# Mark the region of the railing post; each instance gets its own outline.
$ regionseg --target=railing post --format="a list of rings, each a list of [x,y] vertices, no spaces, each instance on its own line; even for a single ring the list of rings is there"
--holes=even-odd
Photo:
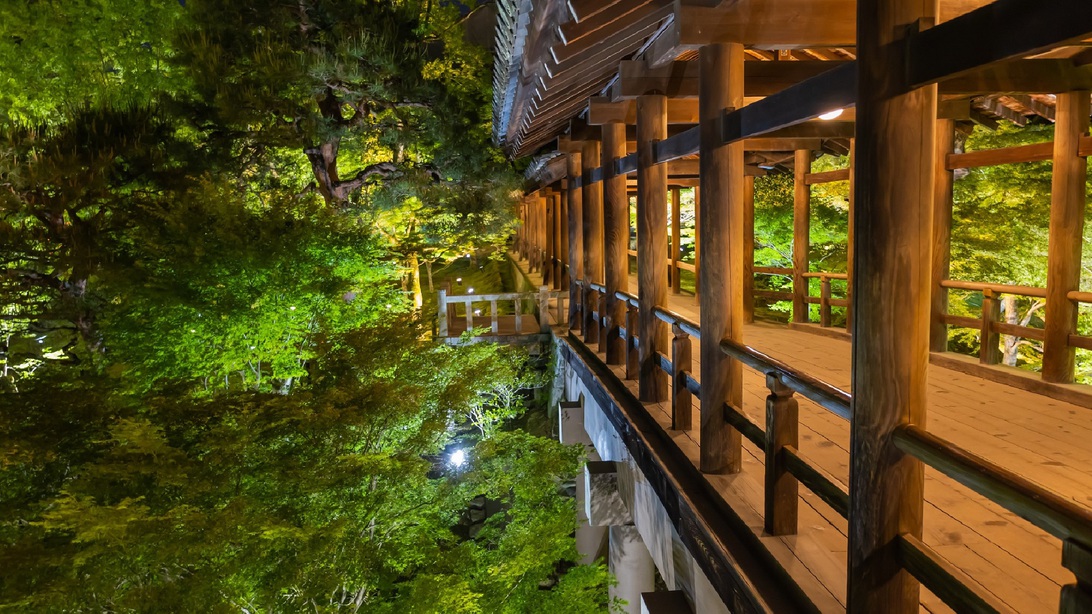
[[[1062,562],[1076,577],[1076,583],[1062,586],[1059,614],[1071,614],[1086,613],[1092,611],[1092,549],[1082,544],[1072,541],[1064,541],[1063,546]]]
[[[672,429],[685,431],[692,429],[692,396],[686,381],[686,376],[692,369],[692,341],[689,335],[681,329],[678,324],[672,324],[672,397]]]
[[[626,379],[631,380],[638,379],[640,371],[640,366],[638,344],[639,338],[637,334],[639,323],[639,310],[627,301],[626,324],[626,338],[625,342],[626,350]],[[639,341],[643,341],[642,337]]]
[[[444,338],[448,337],[448,315],[447,292],[445,289],[441,289],[438,294],[437,304],[438,310],[438,325],[439,337]]]
[[[589,344],[599,342],[599,330],[597,313],[597,292],[589,286],[591,284],[585,284],[583,288],[583,298],[582,302],[584,343]]]
[[[497,299],[490,300],[491,322],[491,331],[493,335],[497,335],[499,332],[499,320],[497,305]]]
[[[544,285],[540,286],[539,293],[537,298],[538,304],[540,328],[540,332],[545,333],[550,333],[551,329],[549,321],[549,287]]]
[[[990,289],[983,289],[982,296],[980,343],[980,352],[979,357],[982,364],[994,365],[999,364],[1001,356],[999,345],[1000,335],[993,329],[993,323],[1000,321],[1000,301],[997,293]]]
[[[467,332],[471,331],[474,327],[474,316],[473,311],[472,300],[469,296],[467,299],[464,304],[465,304],[465,309],[466,331]]]
[[[522,299],[518,294],[514,300],[514,310],[515,314],[514,318],[515,322],[515,332],[517,335],[522,334]]]
[[[820,327],[831,327],[831,278],[827,276],[821,276],[820,317]]]
[[[766,383],[770,392],[766,400],[766,422],[764,528],[770,535],[788,535],[797,533],[798,511],[798,480],[787,470],[783,453],[785,446],[798,447],[798,403],[792,390],[783,384],[777,373],[766,373]]]

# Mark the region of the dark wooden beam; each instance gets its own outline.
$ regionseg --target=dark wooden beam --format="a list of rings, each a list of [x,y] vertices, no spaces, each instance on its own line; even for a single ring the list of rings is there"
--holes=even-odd
[[[899,92],[959,75],[990,64],[1024,56],[1072,41],[1086,38],[1092,30],[1092,3],[1085,0],[1055,0],[1046,5],[1040,0],[997,0],[990,4],[908,37],[906,41],[906,77],[903,83],[891,83]]]

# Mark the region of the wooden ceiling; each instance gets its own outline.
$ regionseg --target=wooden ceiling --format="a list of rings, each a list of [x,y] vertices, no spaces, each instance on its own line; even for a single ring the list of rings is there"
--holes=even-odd
[[[649,91],[660,91],[676,99],[697,95],[696,50],[705,44],[726,40],[743,41],[747,52],[746,93],[750,99],[766,96],[855,58],[856,0],[685,0],[499,0],[497,60],[494,78],[494,138],[513,159],[532,154],[569,131],[572,120],[598,123],[591,103],[617,103]],[[1057,49],[1045,55],[940,83],[943,115],[992,127],[1002,120],[1023,124],[1033,115],[1053,120],[1054,96],[1048,93],[1077,85],[1092,88],[1092,44]],[[947,20],[989,3],[985,0],[942,0],[940,20]],[[831,139],[822,149],[839,153],[847,149],[847,143]],[[772,151],[767,157],[780,160],[781,154]]]

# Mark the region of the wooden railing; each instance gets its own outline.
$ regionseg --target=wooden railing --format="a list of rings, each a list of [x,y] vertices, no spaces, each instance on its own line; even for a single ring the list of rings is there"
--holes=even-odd
[[[555,302],[559,322],[566,318],[565,303],[569,293],[562,291],[550,291],[547,286],[541,286],[539,292],[449,295],[445,289],[438,292],[437,307],[438,337],[443,338],[449,337],[452,326],[457,318],[465,319],[465,331],[475,328],[476,319],[483,316],[475,313],[475,305],[488,306],[490,335],[501,335],[501,319],[505,315],[500,313],[500,307],[510,305],[514,322],[514,335],[550,333],[549,310],[551,299]],[[531,314],[538,320],[538,329],[524,331],[524,306],[532,306]],[[463,306],[463,314],[459,314],[459,305]]]
[[[831,280],[840,280],[847,281],[849,276],[845,273],[819,272],[807,272],[802,276],[807,279],[818,278],[821,283],[820,297],[810,296],[810,288],[804,288],[805,302],[809,304],[820,304],[820,327],[831,327],[831,307],[838,307],[847,308],[849,304],[847,299],[836,299],[831,297]]]
[[[1047,295],[1046,289],[1037,287],[952,280],[942,280],[941,288],[978,292],[982,294],[982,305],[979,318],[952,315],[946,313],[941,316],[945,324],[959,328],[978,329],[980,334],[980,346],[979,359],[981,363],[993,365],[1001,363],[1000,335],[1008,335],[1036,341],[1045,341],[1045,329],[1001,321],[1001,297],[1005,294],[1028,298],[1045,300]],[[1092,336],[1069,334],[1067,341],[1070,347],[1092,350]],[[1074,291],[1067,294],[1068,299],[1077,303],[1092,303],[1092,293]]]
[[[740,408],[724,405],[726,421],[764,453],[764,531],[775,536],[798,533],[798,488],[801,483],[845,519],[850,517],[850,495],[840,482],[809,461],[799,450],[799,409],[794,394],[799,394],[844,420],[852,420],[852,399],[850,393],[804,373],[749,346],[726,339],[719,346],[726,355],[766,376],[765,426],[754,423]],[[896,447],[1063,541],[1063,564],[1077,576],[1077,584],[1062,586],[1060,611],[1066,614],[1086,611],[1092,600],[1092,511],[1074,502],[966,450],[916,425],[904,425],[894,432]],[[900,565],[946,604],[959,612],[1011,612],[1009,608],[914,534],[903,533],[894,542]],[[659,306],[653,314],[672,328],[671,357],[660,353],[655,363],[669,375],[672,429],[691,430],[692,397],[701,397],[701,385],[692,375],[692,339],[700,339],[700,325]],[[627,305],[626,325],[622,331],[629,353],[635,354],[641,342],[634,332],[638,313],[638,297],[623,291],[614,295]],[[985,286],[984,290],[1038,296],[1040,289],[949,281],[951,287]],[[638,377],[636,361],[627,357],[626,379]],[[577,283],[589,292],[601,294],[607,291],[601,284]],[[1075,293],[1070,299],[1084,302],[1092,298],[1092,293]]]

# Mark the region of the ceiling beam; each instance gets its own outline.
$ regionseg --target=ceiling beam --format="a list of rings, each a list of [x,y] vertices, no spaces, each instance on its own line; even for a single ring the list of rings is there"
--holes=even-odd
[[[653,68],[643,61],[622,61],[619,66],[618,79],[612,89],[612,97],[616,99],[626,99],[649,93],[660,93],[669,97],[684,98],[698,97],[698,61],[675,61]],[[770,95],[823,72],[841,66],[846,61],[830,61],[806,60],[804,61],[780,62],[751,61],[744,63],[746,96],[765,96]]]
[[[630,99],[612,103],[607,97],[592,97],[588,104],[588,125],[601,125],[611,122],[620,121],[627,124],[636,124],[636,100]],[[667,124],[694,124],[699,123],[698,100],[690,98],[667,100]]]

